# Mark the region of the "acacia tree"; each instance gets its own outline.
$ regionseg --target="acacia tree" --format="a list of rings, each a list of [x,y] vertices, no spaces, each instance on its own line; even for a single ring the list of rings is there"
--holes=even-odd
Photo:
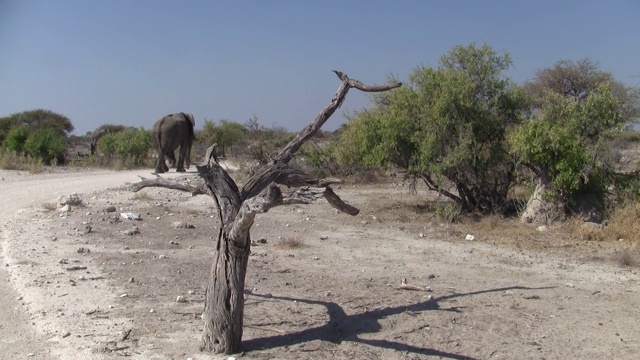
[[[535,190],[522,217],[523,222],[550,223],[563,218],[570,212],[586,212],[584,220],[601,221],[605,190],[609,184],[611,168],[606,159],[610,150],[604,141],[613,134],[622,130],[638,113],[638,91],[615,81],[610,73],[602,71],[588,58],[576,61],[561,60],[552,67],[538,71],[534,79],[524,85],[532,101],[529,119],[515,130],[509,138],[512,150],[520,161],[531,169],[537,177]],[[585,196],[591,198],[590,210],[580,204]]]
[[[215,201],[221,223],[214,252],[214,259],[207,288],[204,313],[204,332],[201,346],[202,350],[228,354],[238,352],[240,348],[243,328],[244,293],[245,278],[250,250],[250,229],[257,213],[263,213],[276,206],[290,204],[307,204],[318,198],[323,197],[334,207],[351,215],[356,215],[359,210],[343,202],[333,191],[330,185],[342,181],[338,179],[319,179],[287,165],[302,145],[314,135],[344,101],[348,91],[352,88],[367,92],[380,92],[399,87],[401,82],[385,86],[368,86],[338,71],[334,71],[342,82],[336,94],[331,101],[314,120],[301,130],[275,157],[272,162],[258,170],[241,189],[223,168],[218,163],[214,155],[215,145],[210,146],[205,157],[206,165],[197,166],[198,174],[205,180],[202,187],[186,186],[160,178],[142,181],[133,185],[131,190],[136,191],[148,186],[159,186],[191,192],[193,194],[209,194]],[[293,188],[304,187],[283,193],[277,183]]]
[[[342,164],[363,165],[368,167],[393,165],[406,170],[408,175],[422,179],[428,187],[453,200],[465,211],[490,211],[500,207],[505,201],[514,176],[514,163],[504,147],[505,134],[509,127],[519,122],[525,102],[521,91],[503,73],[512,65],[508,53],[500,54],[487,45],[479,47],[472,44],[468,46],[457,46],[441,58],[438,68],[418,67],[410,76],[408,85],[396,91],[372,96],[375,107],[358,112],[349,118],[349,122],[342,135],[342,144],[337,149],[337,158]]]
[[[227,147],[230,151],[235,143],[236,145],[243,137],[246,130],[244,126],[241,124],[224,119],[221,119],[218,124],[210,120],[205,120],[202,132],[203,141],[209,141],[209,143],[216,142],[221,148],[222,156],[226,156]]]

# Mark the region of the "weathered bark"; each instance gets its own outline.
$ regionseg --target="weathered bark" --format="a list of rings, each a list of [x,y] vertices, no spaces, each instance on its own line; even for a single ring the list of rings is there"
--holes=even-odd
[[[521,222],[536,225],[550,225],[558,221],[566,220],[565,203],[554,198],[552,194],[551,183],[551,178],[546,170],[543,170],[540,175],[533,194],[531,196],[524,211],[521,216]]]
[[[334,207],[351,215],[358,215],[358,209],[346,203],[330,188],[331,184],[342,183],[340,179],[318,179],[288,165],[293,156],[303,143],[313,136],[343,102],[350,87],[369,92],[386,91],[401,86],[401,83],[384,86],[367,86],[356,80],[349,79],[344,73],[334,71],[342,82],[336,94],[331,101],[310,124],[303,128],[291,142],[283,148],[272,163],[263,167],[239,190],[235,182],[219,164],[213,155],[215,144],[208,149],[205,158],[206,165],[197,166],[198,173],[205,180],[205,185],[201,188],[186,185],[168,186],[172,182],[156,180],[152,181],[145,180],[132,186],[132,190],[136,191],[146,186],[161,186],[195,193],[207,193],[212,196],[217,206],[221,225],[214,252],[214,259],[206,294],[204,316],[204,330],[201,349],[218,353],[232,354],[239,351],[243,328],[244,288],[248,257],[250,252],[250,229],[257,213],[263,213],[276,206],[287,204],[309,204],[318,199],[323,197]],[[284,194],[277,184],[298,188]]]

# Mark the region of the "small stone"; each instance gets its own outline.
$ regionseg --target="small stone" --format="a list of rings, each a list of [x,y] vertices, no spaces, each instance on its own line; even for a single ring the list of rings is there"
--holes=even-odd
[[[141,214],[129,212],[124,212],[120,214],[120,216],[121,218],[129,220],[134,220],[138,221],[142,219],[140,215]]]
[[[111,213],[109,212],[114,212],[116,211],[116,207],[114,206],[110,206],[106,208],[105,211]]]
[[[319,260],[319,257],[315,256],[311,258],[313,259],[311,260]]]
[[[258,240],[257,239],[257,243],[261,244],[265,244],[267,243],[267,239],[263,238],[262,238]]]
[[[327,240],[328,238],[328,236],[324,235],[322,236],[320,236],[320,240]]]
[[[68,331],[67,330],[64,334],[63,332],[62,338],[65,338],[70,336],[72,334]]]
[[[333,294],[329,291],[326,291],[325,293],[325,297],[328,297],[332,295]]]
[[[166,255],[159,255],[159,259],[168,259],[168,256]]]
[[[89,225],[86,225],[83,232],[85,235],[91,233],[92,229],[93,228]]]
[[[132,227],[134,228],[125,231],[124,234],[130,236],[137,235],[135,234],[140,234],[140,232],[138,228],[136,227]]]
[[[188,229],[194,229],[195,227],[194,225],[181,221],[177,221],[172,223],[172,226],[177,229],[181,228]]]
[[[128,297],[128,294],[124,293],[119,296],[119,297],[123,298]]]
[[[475,240],[475,236],[471,235],[472,234],[467,234],[465,238],[465,240],[469,241],[473,241]]]
[[[537,226],[536,230],[542,232],[546,231],[547,230],[547,226],[546,225],[542,225],[538,227]]]
[[[71,207],[69,204],[65,204],[67,205],[62,206],[58,211],[62,213],[69,212],[70,212],[71,208]]]
[[[189,301],[183,296],[177,296],[176,301],[176,302],[181,303],[186,303]]]
[[[130,283],[134,283],[135,281],[134,277],[132,277],[127,281]]]
[[[151,310],[148,312],[153,313],[155,312],[154,309],[149,309]]]
[[[59,198],[60,202],[60,205],[70,205],[77,206],[81,204],[82,204],[82,200],[77,193],[73,193],[73,194],[67,196],[63,196]]]

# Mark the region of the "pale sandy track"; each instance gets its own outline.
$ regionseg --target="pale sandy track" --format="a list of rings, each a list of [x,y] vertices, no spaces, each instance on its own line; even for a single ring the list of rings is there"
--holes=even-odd
[[[19,215],[19,210],[34,206],[39,207],[44,202],[54,201],[60,196],[75,193],[88,193],[97,190],[121,186],[127,182],[133,182],[140,180],[138,176],[151,177],[150,170],[117,171],[97,170],[73,170],[55,171],[32,175],[25,172],[0,170],[0,187],[2,191],[2,205],[0,209],[0,215],[4,227],[0,229],[2,250],[10,240],[4,228],[9,221]],[[66,349],[52,349],[53,345],[47,341],[36,327],[26,312],[22,303],[18,298],[21,294],[16,291],[8,275],[8,261],[3,251],[0,255],[0,262],[2,269],[0,273],[0,329],[0,359],[51,359],[58,358],[51,354],[64,354]],[[25,220],[24,227],[28,231],[29,222]],[[164,176],[170,177],[181,174],[171,173]]]

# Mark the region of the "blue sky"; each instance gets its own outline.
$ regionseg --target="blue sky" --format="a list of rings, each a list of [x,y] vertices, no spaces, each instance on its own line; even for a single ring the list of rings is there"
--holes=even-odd
[[[640,0],[588,1],[481,1],[373,0],[271,1],[59,0],[0,0],[0,116],[41,107],[63,114],[71,119],[80,135],[106,123],[149,127],[162,115],[181,111],[194,113],[198,129],[205,119],[218,120],[223,118],[242,123],[255,115],[264,126],[281,126],[295,132],[311,121],[333,96],[340,82],[330,70],[336,69],[368,84],[382,84],[391,73],[405,80],[417,65],[436,66],[439,57],[456,45],[487,43],[497,50],[510,52],[515,66],[507,74],[518,83],[532,78],[536,70],[552,66],[559,59],[576,60],[587,56],[627,85],[640,86]],[[325,126],[324,130],[333,130],[346,121],[342,114],[369,106],[368,97],[353,90],[340,110]]]

